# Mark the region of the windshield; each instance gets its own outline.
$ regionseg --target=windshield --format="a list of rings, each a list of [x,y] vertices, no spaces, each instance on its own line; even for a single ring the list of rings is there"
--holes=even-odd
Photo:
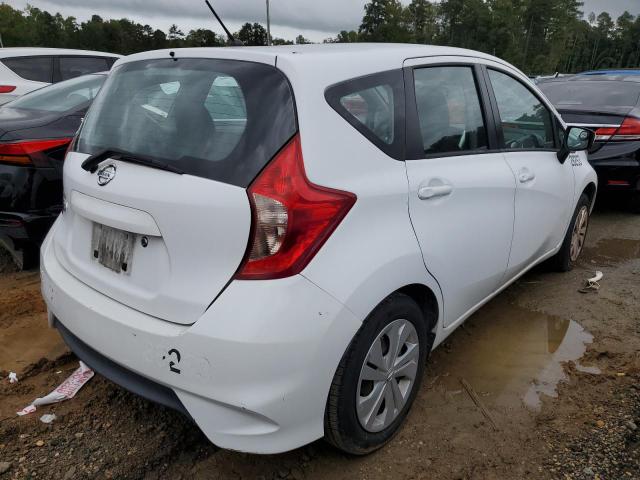
[[[189,174],[246,187],[266,164],[297,130],[293,98],[289,85],[282,73],[272,66],[242,61],[190,58],[173,60],[169,58],[148,60],[125,63],[114,70],[87,115],[75,149],[84,153],[95,154],[105,149],[120,149],[131,153],[154,158]]]
[[[542,82],[538,86],[555,106],[559,108],[566,107],[630,107],[635,107],[640,96],[640,83],[619,81],[566,81],[564,82]]]
[[[78,108],[93,100],[100,89],[105,80],[106,75],[87,75],[79,77],[47,86],[27,94],[5,105],[5,107],[53,112],[62,112]]]

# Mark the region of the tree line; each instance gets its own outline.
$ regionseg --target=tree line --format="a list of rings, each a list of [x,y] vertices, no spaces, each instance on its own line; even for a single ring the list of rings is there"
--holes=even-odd
[[[358,29],[340,32],[336,37],[325,39],[324,43],[351,42],[393,42],[444,45],[480,50],[503,58],[530,74],[579,71],[602,68],[627,68],[640,66],[640,16],[625,12],[615,20],[606,12],[584,14],[582,1],[576,0],[442,0],[438,2],[426,0],[413,0],[406,7],[398,0],[371,0],[365,6],[362,21]],[[4,46],[39,46],[95,50],[126,54],[152,49],[227,45],[227,39],[209,29],[201,28],[184,32],[175,24],[166,32],[125,19],[104,19],[97,15],[81,23],[74,16],[65,17],[58,13],[52,14],[32,6],[20,11],[3,2],[0,6],[0,35]],[[247,45],[266,45],[267,31],[260,23],[246,23],[234,35]],[[272,38],[273,45],[310,43],[304,36],[298,35],[295,40]]]

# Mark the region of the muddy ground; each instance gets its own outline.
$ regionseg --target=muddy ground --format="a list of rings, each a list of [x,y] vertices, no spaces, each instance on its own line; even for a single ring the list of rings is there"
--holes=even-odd
[[[77,360],[66,351],[55,331],[46,329],[46,316],[39,292],[38,272],[0,272],[0,480],[15,478],[67,479],[85,478],[160,479],[250,478],[369,479],[398,478],[453,479],[640,479],[640,216],[601,205],[593,215],[586,249],[577,267],[568,274],[550,273],[541,268],[529,273],[470,318],[449,340],[432,354],[420,394],[403,429],[388,446],[362,459],[344,455],[321,441],[286,454],[269,456],[250,455],[216,449],[194,426],[178,414],[134,396],[96,375],[71,401],[40,409],[27,417],[16,417],[15,412],[53,389],[77,367]],[[598,292],[584,294],[577,291],[597,268],[605,274]],[[56,413],[57,419],[47,426],[38,419],[44,413]],[[482,409],[473,402],[462,380],[478,395]],[[5,376],[15,370],[21,381],[10,385]]]

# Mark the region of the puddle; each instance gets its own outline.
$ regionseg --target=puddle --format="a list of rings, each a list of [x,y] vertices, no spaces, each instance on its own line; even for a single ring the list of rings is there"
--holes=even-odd
[[[587,262],[605,266],[611,266],[634,259],[640,258],[640,240],[611,238],[598,241],[596,245],[585,249],[583,253],[583,262]]]
[[[517,407],[523,404],[535,410],[540,408],[542,395],[557,397],[557,383],[567,379],[562,363],[572,361],[576,363],[576,368],[584,372],[596,374],[601,373],[597,368],[579,363],[593,337],[576,322],[531,311],[497,300],[489,304],[467,321],[464,329],[454,335],[451,353],[441,358],[440,369],[444,375],[440,383],[447,389],[446,396],[450,398],[460,392],[460,378],[465,378],[482,398],[487,398],[487,403],[508,407]]]

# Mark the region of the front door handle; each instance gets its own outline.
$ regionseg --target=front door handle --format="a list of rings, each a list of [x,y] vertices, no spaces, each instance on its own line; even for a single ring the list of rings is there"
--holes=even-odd
[[[418,189],[418,197],[422,200],[427,200],[432,198],[450,195],[454,188],[450,185],[444,184],[446,185],[427,186],[423,186]]]
[[[522,168],[518,173],[518,179],[520,183],[526,183],[531,181],[535,179],[535,174],[527,168]]]

